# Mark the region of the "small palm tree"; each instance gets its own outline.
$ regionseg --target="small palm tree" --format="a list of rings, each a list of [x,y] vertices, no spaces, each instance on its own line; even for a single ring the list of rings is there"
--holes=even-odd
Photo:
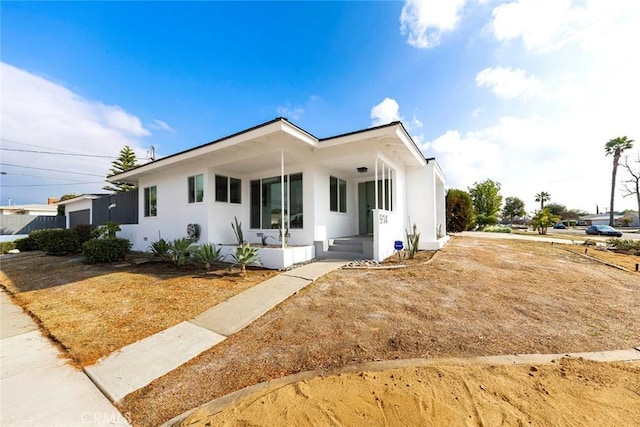
[[[540,208],[541,212],[544,208],[544,204],[545,202],[550,200],[551,198],[550,194],[547,192],[542,191],[542,192],[536,194],[535,197],[535,201],[540,203],[541,204]]]
[[[608,141],[605,145],[605,155],[612,155],[613,157],[612,179],[611,186],[610,209],[610,218],[609,225],[614,227],[614,204],[615,188],[617,169],[622,152],[632,148],[633,146],[633,140],[627,138],[627,135],[622,137],[617,137]]]

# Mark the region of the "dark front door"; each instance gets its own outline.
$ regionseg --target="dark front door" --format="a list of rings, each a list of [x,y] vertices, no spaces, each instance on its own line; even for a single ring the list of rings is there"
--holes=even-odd
[[[373,235],[373,219],[372,210],[375,206],[375,184],[373,180],[368,182],[363,182],[358,184],[358,194],[359,216],[359,235]]]

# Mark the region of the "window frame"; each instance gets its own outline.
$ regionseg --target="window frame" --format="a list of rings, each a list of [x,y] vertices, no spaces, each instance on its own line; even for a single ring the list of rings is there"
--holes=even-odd
[[[192,175],[187,177],[187,190],[188,196],[187,198],[188,204],[202,203],[204,200],[204,175],[203,173]],[[200,190],[198,190],[198,184],[200,184]]]
[[[219,174],[214,174],[214,189],[215,193],[214,198],[215,202],[219,203],[242,204],[242,179]],[[219,194],[219,191],[222,187],[218,181],[223,179],[225,182],[223,194]],[[236,191],[233,191],[232,184]]]
[[[304,180],[302,171],[294,173],[285,174],[284,178],[285,182],[285,209],[286,213],[285,224],[285,229],[300,230],[304,229]],[[250,229],[255,230],[273,230],[272,226],[265,228],[263,213],[265,200],[264,185],[264,181],[275,179],[280,183],[281,176],[271,176],[250,180],[250,192],[249,196],[250,216]],[[295,189],[295,199],[292,204],[292,182],[299,182],[301,183]],[[293,214],[300,216],[291,224],[292,207],[297,211]],[[300,211],[298,213],[298,206]]]
[[[144,195],[143,199],[144,205],[144,217],[149,218],[157,217],[157,185],[151,185],[153,186],[144,187]],[[153,198],[151,197],[153,191]],[[154,202],[152,206],[152,201]]]
[[[336,177],[337,176],[330,175],[329,178],[329,211],[335,213],[347,213],[347,196],[348,192],[347,187],[347,180]],[[335,181],[335,195],[332,188],[334,179]]]

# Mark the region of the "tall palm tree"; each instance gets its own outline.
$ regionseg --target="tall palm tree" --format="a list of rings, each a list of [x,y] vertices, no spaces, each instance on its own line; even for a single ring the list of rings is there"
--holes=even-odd
[[[535,196],[535,200],[536,202],[540,202],[541,205],[540,210],[542,211],[544,208],[544,204],[545,202],[550,200],[551,197],[549,193],[547,192],[542,191],[542,192],[536,194]]]
[[[617,169],[622,152],[632,148],[634,141],[627,138],[627,135],[622,137],[617,137],[608,141],[605,145],[605,154],[614,156],[613,157],[612,180],[611,185],[610,210],[610,226],[614,226],[614,200]]]

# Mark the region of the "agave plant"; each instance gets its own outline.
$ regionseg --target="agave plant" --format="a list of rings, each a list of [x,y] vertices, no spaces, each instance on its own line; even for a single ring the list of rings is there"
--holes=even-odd
[[[234,216],[234,220],[235,224],[231,223],[232,228],[236,237],[238,245],[242,245],[244,242],[244,238],[242,228],[242,223],[238,221],[237,217]]]
[[[157,241],[152,243],[149,247],[150,251],[156,256],[161,258],[161,259],[165,260],[170,258],[169,252],[170,252],[171,244],[162,238]]]
[[[238,246],[237,247],[235,253],[231,253],[231,258],[234,266],[240,265],[242,277],[246,275],[246,265],[260,265],[261,263],[260,259],[257,252],[257,248],[251,247],[249,243],[245,242]]]
[[[209,243],[205,243],[192,249],[193,260],[197,263],[204,264],[206,269],[206,270],[210,270],[211,264],[221,261],[223,257],[221,255],[221,248],[217,248],[214,244]]]
[[[193,249],[191,246],[192,244],[192,240],[187,238],[180,238],[174,240],[170,243],[170,247],[169,252],[171,260],[177,268],[181,267],[187,263],[191,257],[191,253]]]

